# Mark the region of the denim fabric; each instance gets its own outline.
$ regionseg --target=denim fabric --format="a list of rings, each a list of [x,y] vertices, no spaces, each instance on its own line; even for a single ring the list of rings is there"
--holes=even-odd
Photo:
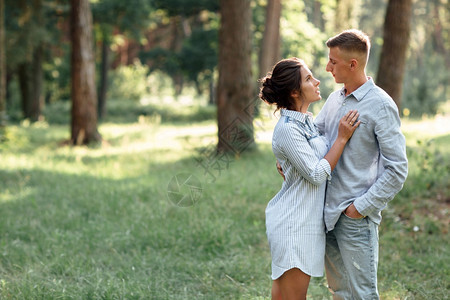
[[[378,245],[378,225],[366,217],[362,219],[353,219],[342,213],[334,229],[328,232],[326,238],[326,253],[325,262],[326,272],[329,288],[333,295],[333,299],[343,299],[347,300],[359,299],[366,300],[379,299],[377,287]]]
[[[332,93],[315,119],[315,123],[319,129],[327,138],[332,146],[338,135],[338,125],[341,118],[351,109],[356,109],[360,114],[359,119],[361,123],[347,144],[344,151],[331,175],[331,180],[327,183],[326,202],[324,210],[324,217],[327,230],[332,230],[341,213],[352,203],[360,214],[367,216],[375,223],[380,224],[381,220],[381,212],[386,206],[402,188],[408,172],[408,164],[406,153],[405,139],[400,128],[400,120],[396,104],[388,94],[374,84],[374,80],[370,79],[350,95],[345,96],[345,89]]]

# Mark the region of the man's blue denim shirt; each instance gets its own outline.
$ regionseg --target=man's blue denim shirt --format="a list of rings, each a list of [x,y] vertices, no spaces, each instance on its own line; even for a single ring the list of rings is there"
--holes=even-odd
[[[408,173],[405,139],[400,129],[400,120],[397,107],[391,97],[380,88],[375,85],[372,79],[368,77],[368,81],[346,97],[344,88],[334,92],[329,96],[321,111],[315,121],[321,133],[325,135],[332,146],[338,135],[338,127],[340,119],[350,110],[358,110],[361,123],[347,144],[341,157],[336,167],[333,171],[327,187],[324,212],[325,225],[328,231],[333,229],[342,212],[353,202],[360,214],[368,217],[378,225],[381,220],[381,212],[386,206],[402,188]]]

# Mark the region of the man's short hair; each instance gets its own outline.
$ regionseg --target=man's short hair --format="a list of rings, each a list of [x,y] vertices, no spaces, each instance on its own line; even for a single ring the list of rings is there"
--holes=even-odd
[[[338,47],[342,50],[349,52],[356,52],[364,55],[364,56],[367,61],[369,54],[371,45],[368,35],[361,31],[356,29],[350,29],[344,31],[337,35],[329,39],[326,44],[329,48]]]

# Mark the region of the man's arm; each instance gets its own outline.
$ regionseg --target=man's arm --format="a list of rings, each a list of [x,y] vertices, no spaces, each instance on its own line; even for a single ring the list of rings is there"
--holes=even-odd
[[[375,127],[375,133],[379,147],[380,155],[379,163],[382,167],[382,172],[376,181],[365,194],[355,199],[352,205],[347,208],[349,216],[355,215],[353,208],[362,215],[366,216],[376,211],[381,211],[386,205],[402,188],[407,176],[408,170],[408,163],[406,155],[406,150],[405,139],[400,129],[400,120],[397,109],[394,104],[385,106],[380,111],[377,125]]]

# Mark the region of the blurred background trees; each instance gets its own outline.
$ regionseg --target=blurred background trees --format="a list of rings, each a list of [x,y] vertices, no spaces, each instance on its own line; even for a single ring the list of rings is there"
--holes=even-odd
[[[257,80],[266,74],[271,65],[280,58],[295,56],[302,57],[321,81],[322,94],[327,95],[337,86],[325,70],[327,56],[326,39],[345,28],[356,27],[369,34],[373,44],[367,72],[391,93],[405,116],[419,117],[425,114],[433,115],[439,112],[441,104],[449,99],[450,41],[449,37],[450,17],[448,0],[404,0],[407,6],[397,6],[396,19],[389,19],[388,1],[390,5],[399,1],[375,0],[249,0],[250,14],[249,50],[236,48],[247,53],[251,70],[246,72],[247,102],[257,98]],[[95,70],[95,85],[96,89],[95,113],[106,122],[110,106],[120,107],[122,113],[128,108],[140,115],[147,105],[162,106],[166,103],[188,103],[199,106],[216,105],[221,76],[235,76],[225,68],[221,69],[220,54],[226,44],[220,42],[221,11],[233,7],[233,2],[214,0],[89,0],[93,17],[92,36]],[[71,73],[71,52],[72,46],[70,9],[71,3],[65,0],[1,0],[4,7],[3,19],[0,15],[0,67],[4,50],[5,63],[1,70],[0,112],[5,111],[10,123],[24,120],[54,122],[70,125],[71,86],[74,79]],[[243,30],[238,38],[247,39],[248,32]],[[411,26],[395,27],[395,20]],[[2,31],[4,35],[4,48],[1,42]],[[246,70],[248,62],[241,66]],[[224,101],[233,101],[226,96]],[[226,112],[219,111],[219,117]]]
[[[401,109],[401,99],[403,82],[407,51],[409,44],[412,7],[412,0],[389,0],[386,12],[383,35],[383,44],[377,76],[376,83],[382,88],[391,96],[396,103],[398,108]]]
[[[6,114],[6,72],[5,51],[5,26],[4,28],[5,20],[5,15],[4,0],[0,0],[0,130],[2,131],[5,124]],[[0,137],[2,134],[0,131]]]

